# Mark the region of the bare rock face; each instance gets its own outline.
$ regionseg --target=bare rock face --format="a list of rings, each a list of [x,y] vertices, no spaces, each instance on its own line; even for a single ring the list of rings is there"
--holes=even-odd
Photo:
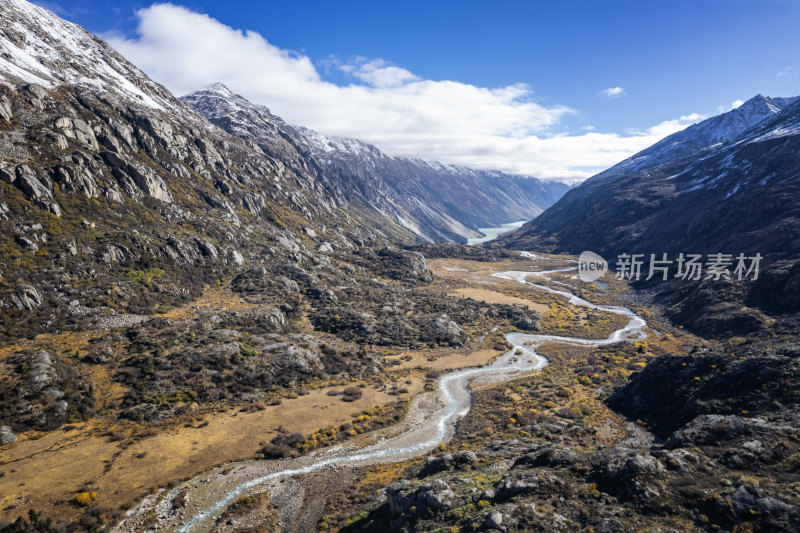
[[[4,96],[0,96],[0,117],[10,123],[13,117],[11,105],[8,99]]]
[[[433,322],[432,327],[434,331],[434,339],[440,342],[445,342],[453,346],[460,346],[464,344],[466,337],[464,330],[455,322],[449,319],[445,316],[437,317]]]
[[[67,117],[61,117],[55,121],[54,127],[68,139],[72,139],[77,141],[89,149],[96,150],[99,148],[98,142],[92,129],[86,122],[80,119]]]
[[[196,239],[196,245],[200,251],[203,256],[208,258],[215,259],[218,257],[218,252],[216,247],[211,243],[207,240],[200,239]]]
[[[113,174],[121,186],[132,196],[138,196],[138,190],[165,203],[172,203],[172,196],[165,182],[154,171],[140,163],[128,161],[113,151],[106,151],[99,154],[111,169]]]
[[[17,441],[17,436],[13,433],[9,427],[5,426],[0,426],[0,445],[10,444]]]
[[[28,197],[39,201],[49,201],[53,199],[52,186],[47,179],[43,180],[39,180],[32,170],[26,165],[21,165],[16,168],[16,175],[17,177],[15,185]]]
[[[36,288],[30,285],[24,285],[9,296],[10,305],[17,309],[31,311],[41,306],[42,302],[42,298]],[[6,306],[10,306],[7,303]]]

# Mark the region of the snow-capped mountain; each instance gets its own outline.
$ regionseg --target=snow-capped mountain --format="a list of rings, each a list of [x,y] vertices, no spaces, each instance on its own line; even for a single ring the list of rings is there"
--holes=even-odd
[[[622,253],[662,254],[695,253],[761,254],[764,258],[762,276],[746,291],[746,302],[770,311],[783,312],[800,310],[800,139],[800,98],[777,99],[758,96],[737,109],[706,121],[668,138],[571,190],[558,202],[537,218],[516,231],[501,237],[498,244],[514,248],[578,253],[589,249],[612,259]]]
[[[622,173],[640,172],[657,167],[662,164],[670,164],[676,160],[692,156],[704,150],[733,140],[750,128],[762,121],[777,114],[800,97],[790,98],[771,98],[759,94],[736,108],[698,123],[665,138],[648,148],[603,172],[591,178],[586,182],[598,182],[605,179],[612,179]]]
[[[77,25],[64,20],[47,10],[23,0],[1,0],[2,23],[0,31],[0,81],[14,85],[30,83],[49,88],[66,85],[79,87],[101,93],[110,93],[126,99],[132,99],[148,107],[159,109],[174,109],[179,106],[174,96],[127,61],[104,42]]]
[[[251,140],[268,152],[271,146],[279,145],[296,151],[298,162],[306,158],[313,161],[312,167],[318,178],[355,208],[373,217],[385,217],[426,241],[457,240],[478,236],[477,229],[535,217],[556,200],[568,189],[564,184],[558,183],[413,159],[392,157],[372,145],[350,138],[327,136],[307,128],[290,126],[263,106],[251,103],[220,84],[214,84],[185,96],[183,100],[204,116],[230,133]]]

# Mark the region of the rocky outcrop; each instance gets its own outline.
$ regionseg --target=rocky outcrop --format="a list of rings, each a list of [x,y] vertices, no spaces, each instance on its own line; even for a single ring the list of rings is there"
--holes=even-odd
[[[487,248],[483,246],[474,246],[458,243],[442,243],[424,244],[411,247],[409,249],[422,253],[424,257],[429,259],[442,258],[451,258],[476,261],[489,262],[499,261],[505,259],[517,258],[519,256],[517,252],[501,249],[491,248]]]
[[[77,375],[75,370],[54,359],[51,354],[43,350],[30,350],[12,354],[0,364],[0,368],[7,377],[0,385],[0,397],[5,398],[0,410],[0,418],[14,430],[36,429],[41,430],[54,429],[65,422],[70,411],[77,416],[92,413],[93,400],[87,386],[74,382]]]
[[[779,421],[792,421],[799,401],[790,386],[799,370],[798,346],[791,344],[772,347],[766,354],[755,348],[753,353],[742,352],[736,357],[714,350],[700,351],[688,356],[664,355],[649,363],[641,372],[634,374],[629,382],[616,390],[608,400],[610,406],[632,418],[644,421],[664,438],[700,415],[733,415],[745,412]]]
[[[659,497],[663,489],[661,483],[665,477],[666,471],[663,465],[655,458],[639,450],[620,448],[613,449],[603,469],[602,480],[607,491],[621,498],[633,498],[642,502],[653,501]]]
[[[433,277],[424,257],[421,253],[387,246],[379,251],[378,255],[386,264],[385,270],[393,279],[408,280],[417,280],[425,283],[432,281]]]
[[[420,514],[426,509],[439,510],[451,508],[453,504],[454,493],[443,480],[434,480],[433,482],[424,484],[410,491],[409,482],[403,482],[392,485],[385,490],[386,500],[385,507],[391,517],[400,517],[413,508]]]
[[[4,96],[0,96],[0,118],[1,118],[10,124],[13,118],[13,114],[10,101]]]
[[[84,121],[78,118],[63,117],[56,119],[54,125],[55,129],[57,130],[67,138],[72,139],[83,145],[87,148],[93,150],[99,149],[99,145],[92,128]]]
[[[100,154],[121,187],[130,195],[134,197],[140,196],[140,191],[163,202],[170,203],[172,199],[171,193],[162,179],[153,171],[139,163],[129,163],[115,152],[105,151]]]
[[[454,346],[459,346],[463,345],[466,337],[463,329],[458,324],[451,320],[449,320],[447,316],[440,316],[433,320],[432,327],[434,332],[432,336],[435,341],[448,344]]]
[[[0,301],[4,307],[13,307],[20,310],[32,311],[42,305],[42,298],[36,288],[30,285],[24,285],[7,295],[4,299],[0,299]]]

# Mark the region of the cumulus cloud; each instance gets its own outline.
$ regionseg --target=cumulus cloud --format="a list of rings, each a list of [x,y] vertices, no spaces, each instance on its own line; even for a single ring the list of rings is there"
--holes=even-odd
[[[332,58],[327,62],[342,72],[352,76],[357,79],[374,87],[383,88],[396,87],[408,82],[419,81],[419,78],[409,71],[391,64],[385,60],[377,58],[373,59],[359,57],[349,62],[343,62],[336,58]]]
[[[720,113],[724,113],[735,109],[739,107],[744,104],[744,100],[738,99],[732,102],[727,107],[723,105],[718,106],[717,111]]]
[[[602,96],[609,98],[619,98],[624,96],[628,93],[621,87],[613,87],[607,88],[603,90],[598,93]]]
[[[218,81],[250,100],[265,105],[292,124],[303,125],[329,135],[355,137],[374,144],[390,154],[571,181],[580,180],[614,164],[663,137],[690,124],[688,120],[669,121],[648,130],[621,135],[588,131],[577,136],[557,133],[564,118],[576,112],[564,105],[544,105],[537,102],[530,87],[522,83],[492,89],[454,81],[422,79],[408,70],[381,59],[326,60],[328,64],[350,77],[351,82],[341,86],[324,79],[309,56],[276,47],[256,32],[231,28],[204,14],[171,4],[159,4],[137,11],[139,22],[134,36],[105,35],[111,45],[156,80],[177,94],[184,94]]]

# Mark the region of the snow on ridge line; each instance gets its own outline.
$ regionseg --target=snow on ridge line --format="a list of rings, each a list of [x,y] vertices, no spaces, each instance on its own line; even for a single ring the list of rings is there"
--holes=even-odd
[[[168,92],[162,89],[134,66],[116,53],[112,48],[80,26],[67,21],[43,8],[22,0],[1,0],[0,5],[0,14],[3,20],[3,27],[0,31],[0,81],[15,85],[22,83],[33,83],[51,89],[60,85],[74,85],[96,91],[107,91],[154,109],[174,108],[175,104],[170,101]]]

